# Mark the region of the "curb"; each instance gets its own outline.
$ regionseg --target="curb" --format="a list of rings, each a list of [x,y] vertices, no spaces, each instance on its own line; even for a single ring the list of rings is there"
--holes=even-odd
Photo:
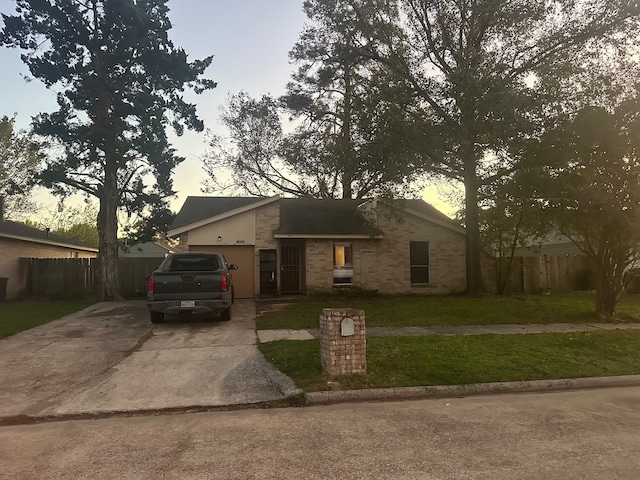
[[[447,385],[332,391],[326,391],[303,393],[294,393],[289,397],[281,399],[254,403],[210,406],[206,405],[198,405],[152,409],[107,411],[80,413],[40,415],[19,415],[0,417],[0,427],[80,420],[96,420],[110,418],[125,418],[141,416],[168,415],[260,409],[299,407],[356,402],[392,401],[405,400],[459,398],[484,395],[523,393],[541,393],[570,390],[629,387],[640,386],[640,375],[628,375],[624,376],[596,377],[550,380],[543,380],[512,382],[499,382],[459,385]]]
[[[175,415],[197,413],[221,412],[294,407],[301,407],[305,405],[304,396],[300,393],[281,399],[241,404],[217,405],[198,405],[132,410],[118,410],[91,412],[59,414],[35,415],[24,414],[0,417],[0,427],[23,425],[30,425],[54,422],[59,422],[81,420],[97,420],[111,418],[127,418],[145,416],[168,415]]]
[[[323,405],[340,403],[369,401],[384,401],[422,399],[431,399],[474,396],[507,393],[539,393],[570,390],[640,386],[640,375],[627,375],[623,376],[596,377],[508,382],[499,382],[459,385],[446,385],[411,387],[311,392],[304,394],[305,405]]]

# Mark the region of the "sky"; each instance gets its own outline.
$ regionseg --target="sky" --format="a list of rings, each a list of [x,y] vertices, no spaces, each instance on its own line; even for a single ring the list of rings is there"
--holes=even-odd
[[[184,95],[188,101],[197,105],[198,114],[207,128],[219,133],[223,133],[218,121],[220,110],[229,95],[243,90],[253,96],[269,93],[276,96],[284,93],[286,84],[295,68],[288,60],[288,53],[297,40],[306,20],[302,7],[302,0],[169,0],[169,17],[173,25],[169,35],[175,45],[184,48],[191,60],[213,55],[214,59],[204,76],[218,82],[217,87],[200,95],[190,94]],[[21,76],[29,72],[20,59],[21,50],[0,48],[0,112],[0,116],[17,114],[17,128],[27,128],[33,115],[56,110],[55,93],[47,89],[37,79],[27,83]],[[181,137],[170,137],[178,154],[186,159],[174,171],[174,188],[179,194],[171,203],[172,210],[178,211],[188,195],[201,195],[202,182],[206,176],[202,168],[200,159],[206,148],[205,133],[187,132]],[[435,187],[424,192],[424,199],[451,216],[456,210],[439,197]],[[0,0],[0,13],[11,14],[15,12],[13,0]]]

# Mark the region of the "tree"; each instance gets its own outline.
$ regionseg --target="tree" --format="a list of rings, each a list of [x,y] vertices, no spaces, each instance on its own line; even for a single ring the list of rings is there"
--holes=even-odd
[[[549,219],[541,213],[539,200],[535,194],[538,177],[537,168],[522,168],[510,176],[505,176],[480,191],[480,204],[484,206],[480,211],[480,230],[483,249],[496,255],[497,261],[497,293],[502,295],[510,291],[516,250],[521,247],[530,246],[533,240],[543,238],[550,230]]]
[[[626,0],[542,1],[515,0],[510,2],[491,0],[346,0],[359,14],[359,28],[369,41],[365,48],[373,58],[410,85],[425,119],[437,128],[441,140],[440,151],[428,152],[425,168],[464,183],[467,239],[467,294],[480,294],[484,290],[481,268],[479,201],[478,190],[517,168],[513,161],[519,157],[509,153],[521,141],[540,134],[539,119],[550,113],[538,88],[544,76],[570,76],[574,59],[586,45],[598,44],[601,49],[623,39],[636,38],[640,4]]]
[[[74,207],[65,207],[61,201],[56,211],[49,211],[45,218],[35,221],[27,221],[26,223],[42,230],[49,229],[52,233],[70,238],[75,239],[87,245],[95,247],[99,247],[99,238],[96,223],[98,212],[97,208],[94,204],[88,203],[83,207],[78,206]]]
[[[234,183],[249,193],[263,195],[278,192],[295,195],[335,198],[361,198],[375,194],[389,196],[410,188],[410,181],[421,173],[412,144],[425,138],[425,131],[418,128],[411,114],[412,98],[403,82],[388,77],[379,65],[361,52],[362,36],[354,27],[356,12],[345,2],[338,0],[306,0],[304,10],[311,22],[303,31],[290,53],[290,59],[299,66],[287,88],[287,94],[278,100],[266,95],[256,100],[242,92],[231,97],[220,120],[229,130],[232,146],[228,147],[219,136],[213,137],[205,168],[214,181],[219,178],[220,167],[232,170]],[[281,119],[284,109],[298,125],[294,132],[284,135]]]
[[[303,9],[312,23],[306,27],[290,53],[290,59],[299,66],[288,86],[288,93],[281,99],[294,118],[302,122],[290,139],[289,153],[298,170],[318,177],[322,196],[349,198],[361,198],[375,194],[391,195],[401,188],[407,188],[411,180],[420,174],[414,144],[425,134],[417,128],[412,112],[413,99],[402,79],[389,77],[384,69],[362,51],[362,46],[367,41],[357,29],[357,12],[348,3],[338,0],[305,0]]]
[[[122,245],[126,250],[130,246],[139,243],[158,241],[166,244],[170,244],[174,241],[167,236],[167,230],[177,215],[165,207],[152,209],[146,216],[142,216],[132,223],[124,227],[125,236],[121,240]]]
[[[75,0],[43,2],[17,0],[16,15],[3,15],[4,26],[0,36],[0,45],[28,50],[21,57],[34,77],[40,79],[49,88],[57,88],[58,112],[40,114],[33,122],[34,132],[48,139],[64,153],[50,160],[40,176],[42,184],[54,188],[54,192],[63,195],[78,190],[99,200],[97,223],[101,261],[100,278],[100,298],[104,300],[119,298],[117,250],[117,213],[120,208],[138,212],[149,204],[162,204],[172,192],[171,172],[181,160],[170,146],[165,129],[170,124],[179,136],[185,128],[202,130],[203,126],[196,114],[195,106],[186,102],[181,95],[185,87],[199,93],[216,85],[213,81],[200,78],[212,59],[189,62],[185,51],[174,46],[167,35],[171,27],[166,0]]]
[[[544,136],[539,153],[547,158],[548,164],[544,169],[545,181],[540,184],[541,197],[544,202],[544,212],[554,220],[561,232],[568,236],[596,265],[596,313],[602,317],[611,316],[624,291],[624,276],[626,269],[640,257],[640,102],[637,98],[623,102],[613,113],[599,107],[582,109],[575,117]]]
[[[3,116],[0,120],[0,197],[4,197],[4,213],[6,217],[13,217],[26,214],[34,211],[36,206],[29,196],[33,175],[39,170],[41,161],[40,145],[29,135],[23,132],[15,131],[15,116],[11,117]]]
[[[210,176],[205,183],[205,191],[223,190],[228,188],[237,189],[255,196],[266,196],[279,192],[295,195],[313,195],[313,189],[305,183],[305,179],[299,178],[294,166],[289,164],[283,156],[283,146],[284,136],[277,101],[269,95],[264,95],[259,99],[252,98],[243,91],[229,98],[220,118],[228,130],[231,141],[231,146],[219,135],[211,135],[209,142],[209,150],[203,160],[204,171]],[[222,177],[228,170],[231,174],[230,183]]]

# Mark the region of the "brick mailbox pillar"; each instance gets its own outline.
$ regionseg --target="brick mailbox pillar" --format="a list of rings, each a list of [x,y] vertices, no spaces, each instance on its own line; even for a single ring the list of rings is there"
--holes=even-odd
[[[364,311],[352,309],[324,308],[320,317],[321,351],[321,361],[324,372],[332,376],[358,374],[366,374],[366,342],[365,319]]]

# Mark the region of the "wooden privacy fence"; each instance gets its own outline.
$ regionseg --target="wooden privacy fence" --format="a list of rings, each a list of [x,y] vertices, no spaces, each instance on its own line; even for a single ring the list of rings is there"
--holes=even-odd
[[[25,271],[27,280],[24,295],[28,298],[45,298],[54,299],[75,298],[96,295],[99,289],[99,274],[100,258],[82,259],[52,259],[20,258],[20,268]],[[125,297],[144,296],[146,289],[146,279],[159,265],[164,258],[122,257],[119,260],[119,268],[121,292]]]
[[[575,291],[594,290],[595,269],[588,257],[584,256],[552,256],[542,255],[535,257],[521,257],[520,263],[521,269],[517,276],[521,282],[521,292],[529,294],[538,294],[547,292],[558,293],[565,293]]]

